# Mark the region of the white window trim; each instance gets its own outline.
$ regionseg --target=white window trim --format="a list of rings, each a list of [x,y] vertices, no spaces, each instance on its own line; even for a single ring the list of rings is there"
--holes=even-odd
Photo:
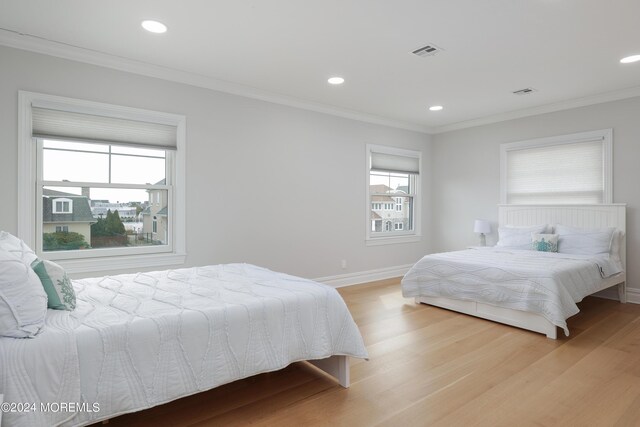
[[[174,225],[170,231],[173,244],[171,252],[134,255],[120,255],[115,252],[109,251],[110,256],[100,256],[72,259],[57,260],[70,273],[92,273],[128,269],[132,269],[184,264],[186,257],[186,212],[185,205],[186,117],[179,115],[100,103],[57,96],[23,91],[19,91],[18,108],[18,236],[30,246],[35,247],[37,228],[36,198],[41,192],[36,189],[36,160],[37,146],[32,137],[32,103],[43,101],[62,104],[79,112],[87,112],[107,115],[115,117],[159,123],[176,126],[177,130],[177,149],[173,156],[175,164],[169,171],[175,170],[174,184],[175,194],[169,199],[170,211],[175,214]],[[41,257],[47,259],[47,253],[37,253]]]
[[[599,130],[549,137],[500,144],[500,204],[507,204],[507,154],[509,151],[532,148],[593,141],[601,138],[603,142],[603,164],[604,183],[603,204],[611,204],[613,197],[612,159],[613,157],[612,152],[613,130],[611,128]]]
[[[365,242],[366,246],[372,246],[420,242],[422,240],[421,229],[421,190],[420,181],[423,173],[422,162],[422,153],[418,151],[371,144],[366,144],[365,169],[366,184],[365,195],[365,204],[366,208],[365,215],[366,221],[364,221],[366,226],[365,231]],[[369,185],[370,181],[370,160],[372,152],[376,152],[418,158],[420,174],[415,177],[414,182],[415,189],[413,198],[414,208],[414,228],[411,232],[406,230],[400,231],[394,231],[380,235],[373,235],[372,229],[370,190]],[[384,230],[384,220],[382,226]]]
[[[73,212],[73,202],[71,199],[67,198],[52,198],[52,213],[55,214],[72,214]],[[57,203],[59,202],[63,202],[61,203],[67,202],[69,207],[69,211],[58,211],[57,208]]]

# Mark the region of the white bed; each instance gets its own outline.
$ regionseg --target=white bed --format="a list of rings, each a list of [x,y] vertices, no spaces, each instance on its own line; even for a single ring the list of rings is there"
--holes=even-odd
[[[348,357],[368,358],[362,338],[344,302],[335,289],[319,283],[245,264],[231,264],[79,280],[73,282],[79,303],[72,313],[48,309],[45,331],[33,339],[0,338],[0,386],[6,402],[74,402],[81,410],[76,413],[54,412],[4,413],[3,423],[8,426],[84,425],[126,413],[141,410],[259,373],[278,370],[296,361],[308,361],[335,376],[343,387],[348,387]]]
[[[567,335],[566,319],[578,312],[576,304],[586,296],[614,286],[618,286],[618,295],[621,302],[626,302],[626,277],[624,269],[626,265],[625,222],[625,204],[608,205],[499,205],[499,225],[523,226],[541,224],[561,224],[574,227],[589,228],[615,227],[622,232],[619,241],[620,268],[616,270],[611,266],[604,266],[612,271],[621,271],[611,275],[600,275],[598,269],[606,260],[596,260],[583,256],[539,253],[534,251],[520,251],[497,248],[477,249],[427,256],[417,263],[402,280],[403,294],[407,297],[415,297],[415,302],[433,305],[541,333],[552,339],[557,339],[557,326],[563,327]]]

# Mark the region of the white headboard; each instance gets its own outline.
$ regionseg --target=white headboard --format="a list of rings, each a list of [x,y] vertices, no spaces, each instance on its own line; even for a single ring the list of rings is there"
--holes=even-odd
[[[624,233],[621,243],[620,254],[623,265],[626,266],[626,204],[601,204],[597,205],[498,205],[499,221],[499,226],[510,225],[519,226],[543,224],[548,224],[552,225],[559,224],[576,227],[587,228],[593,228],[616,227]]]

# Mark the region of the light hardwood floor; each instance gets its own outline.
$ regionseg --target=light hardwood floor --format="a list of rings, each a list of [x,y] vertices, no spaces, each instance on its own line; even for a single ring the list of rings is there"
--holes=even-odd
[[[333,380],[304,363],[296,363],[280,371],[256,376],[141,412],[112,419],[107,426],[241,426],[245,425],[268,426],[471,426],[640,426],[640,305],[589,297],[579,304],[581,312],[569,320],[570,337],[551,340],[542,335],[429,306],[414,304],[412,300],[402,298],[398,279],[339,289],[364,337],[370,356],[370,361],[351,360],[351,389],[343,389]]]

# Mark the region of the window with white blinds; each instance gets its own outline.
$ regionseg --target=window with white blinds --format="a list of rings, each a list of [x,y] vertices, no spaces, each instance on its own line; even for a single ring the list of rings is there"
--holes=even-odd
[[[367,145],[367,162],[366,213],[367,229],[366,240],[368,245],[394,243],[413,242],[419,240],[420,220],[419,212],[420,202],[419,180],[421,161],[421,153],[416,151],[373,145]]]
[[[513,204],[594,204],[611,203],[611,129],[505,144],[501,145],[501,171],[502,203]]]
[[[70,273],[84,273],[125,268],[150,267],[183,264],[185,257],[185,171],[186,117],[179,115],[63,97],[19,91],[19,106],[19,235],[43,258],[59,261]]]

